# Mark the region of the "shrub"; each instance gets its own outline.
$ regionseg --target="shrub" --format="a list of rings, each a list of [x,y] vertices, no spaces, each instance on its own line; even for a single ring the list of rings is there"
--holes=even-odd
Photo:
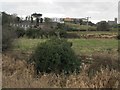
[[[16,31],[15,31],[17,35],[18,39],[20,37],[23,37],[25,34],[25,30],[22,28],[16,28]]]
[[[67,33],[67,36],[65,37],[70,38],[80,38],[80,36],[76,33],[72,32],[74,33]]]
[[[120,39],[120,33],[117,37],[117,39]]]
[[[109,24],[105,21],[100,21],[102,22],[98,22],[97,25],[97,30],[100,31],[109,31],[110,29],[110,28]]]
[[[35,65],[37,72],[38,75],[38,72],[44,72],[48,73],[52,72],[57,73],[65,72],[66,73],[70,73],[75,72],[73,71],[79,72],[80,63],[80,59],[79,61],[71,48],[71,43],[70,43],[63,39],[58,39],[54,38],[52,39],[51,39],[41,44],[38,44],[37,48],[36,49],[32,55],[30,61],[34,62],[35,64]]]
[[[47,27],[42,29],[43,33],[42,32],[43,36],[45,36],[46,38],[56,36],[55,31],[54,29],[48,28]]]
[[[41,37],[42,39],[43,31],[40,29],[35,29],[31,28],[27,30],[26,31],[26,36],[29,38],[40,38]]]
[[[65,25],[66,24],[61,23],[57,23],[57,29],[63,29],[64,31]]]
[[[44,29],[46,30],[42,30],[44,31],[43,35],[48,38],[49,37],[57,37],[58,35],[57,35],[59,31],[59,36],[62,38],[65,38],[67,34],[68,33],[64,30],[58,29]]]
[[[17,36],[16,35],[12,27],[11,27],[7,25],[3,25],[2,32],[2,51],[5,51],[9,48],[11,48],[13,39]]]
[[[92,76],[96,74],[96,73],[100,71],[101,67],[104,68],[102,69],[109,68],[111,71],[112,69],[119,70],[120,70],[118,67],[120,66],[118,66],[119,64],[120,59],[119,61],[118,56],[112,54],[106,53],[96,53],[92,55],[92,59],[94,60],[91,60],[91,64],[88,70],[88,74],[91,76],[92,74]]]
[[[51,30],[48,32],[48,34],[50,37],[56,36],[55,29]]]
[[[67,32],[64,30],[59,29],[54,32],[59,32],[59,34],[61,38],[65,38],[67,36]],[[56,33],[56,35],[57,35],[57,34]]]
[[[93,27],[89,26],[88,30],[91,31],[96,31],[96,27]]]

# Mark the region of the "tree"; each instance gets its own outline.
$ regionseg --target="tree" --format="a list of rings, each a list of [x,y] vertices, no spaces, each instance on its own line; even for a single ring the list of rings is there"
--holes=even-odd
[[[12,15],[7,14],[4,12],[2,12],[2,51],[5,51],[12,46],[12,42],[15,37],[16,39],[16,35],[14,30],[15,29],[10,26],[9,25],[11,21],[12,23],[13,18],[12,20]]]
[[[43,23],[43,18],[40,18],[40,23]]]
[[[96,25],[90,21],[89,20],[88,25],[92,26]]]
[[[98,22],[97,25],[97,30],[100,31],[109,31],[110,29],[110,28],[109,24],[105,21],[100,21],[102,22]]]
[[[44,23],[50,23],[51,21],[51,19],[46,17],[44,21],[46,22]]]
[[[81,19],[79,19],[80,26],[81,25],[83,24],[83,20]]]
[[[53,38],[51,39],[46,41],[46,42],[40,44],[39,43],[31,56],[31,58],[29,60],[30,63],[34,63],[37,74],[39,74],[39,72],[43,73],[46,72],[44,73],[49,73],[53,72],[57,74],[63,73],[64,71],[64,74],[69,74],[75,72],[75,73],[79,73],[80,71],[81,60],[79,59],[78,58],[75,54],[71,47],[72,46],[71,44],[73,43],[66,41],[68,40],[63,39]]]
[[[31,23],[33,23],[33,17],[31,17]]]
[[[10,15],[9,15],[4,12],[2,12],[2,25],[9,24],[10,20],[9,19]]]
[[[61,23],[57,23],[57,29],[60,29],[64,30],[65,26],[65,24]]]
[[[16,22],[19,23],[20,21],[20,17],[17,16],[16,18]]]
[[[36,18],[36,26],[39,26],[39,20],[42,15],[42,14],[33,13],[31,16]]]
[[[36,25],[39,26],[39,18],[36,18]]]

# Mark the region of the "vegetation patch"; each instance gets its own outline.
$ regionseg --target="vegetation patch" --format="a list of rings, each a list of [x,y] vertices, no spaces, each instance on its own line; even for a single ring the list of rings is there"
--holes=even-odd
[[[8,49],[12,47],[12,44],[13,38],[14,40],[16,36],[15,32],[12,27],[5,25],[4,25],[2,29],[2,51],[6,51]]]
[[[16,34],[18,38],[23,37],[25,34],[25,30],[23,28],[19,28],[19,27],[15,29]]]
[[[73,50],[72,51],[71,46],[72,44],[63,39],[58,39],[54,38],[52,39],[51,39],[43,43],[37,45],[36,49],[33,53],[31,57],[30,61],[35,63],[35,66],[38,74],[38,72],[42,72],[51,73],[49,72],[62,73],[60,72],[68,73],[79,72],[80,68],[80,59],[79,61],[75,54]]]

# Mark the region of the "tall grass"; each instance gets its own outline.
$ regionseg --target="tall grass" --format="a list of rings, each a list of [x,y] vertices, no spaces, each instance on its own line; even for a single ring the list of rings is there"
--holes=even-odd
[[[16,59],[13,57],[8,53],[9,54],[3,54],[3,88],[59,88],[63,87],[68,88],[120,88],[120,71],[115,68],[106,67],[104,68],[100,66],[98,66],[98,64],[94,64],[98,62],[97,61],[95,63],[89,64],[83,63],[82,68],[81,66],[82,70],[80,74],[78,74],[74,73],[69,75],[64,75],[64,73],[60,74],[57,74],[57,75],[53,73],[47,74],[48,73],[40,74],[37,77],[35,74],[34,69],[34,65],[26,64],[28,63],[24,60],[20,59]],[[108,54],[106,58],[106,54],[104,54],[104,56],[100,58],[99,55],[94,56],[95,61],[96,60],[99,60],[99,63],[105,64],[104,63],[104,62],[100,60],[104,59],[104,60],[108,58],[108,62],[109,60],[110,62],[115,60],[116,63],[116,59],[115,55],[110,61],[110,57],[109,59],[108,56],[112,56]],[[90,76],[88,73],[88,71],[91,67],[95,69],[97,67],[99,67],[99,72],[97,69],[95,75]],[[92,67],[92,65],[96,65],[97,66]]]

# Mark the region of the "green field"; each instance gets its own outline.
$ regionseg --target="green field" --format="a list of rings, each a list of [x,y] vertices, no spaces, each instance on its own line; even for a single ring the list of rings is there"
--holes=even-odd
[[[90,54],[98,52],[116,52],[118,48],[118,40],[114,39],[69,39],[67,40],[73,43],[72,47],[76,54],[80,55],[81,54]],[[34,39],[20,38],[21,39],[16,39],[13,44],[14,46],[14,50],[30,51],[33,51],[39,42],[40,43],[44,42],[48,39]]]
[[[90,26],[77,24],[71,23],[65,23],[66,25],[73,28],[74,29],[83,30],[87,30],[87,29],[91,30],[95,30],[96,31],[97,30],[97,26],[92,26],[88,25]],[[118,30],[118,28],[110,28],[110,31],[117,32]]]
[[[96,27],[94,26],[88,26],[88,27],[85,25],[76,24],[70,23],[66,23],[66,25],[68,25],[70,27],[77,29],[83,30],[87,30],[87,28],[91,29],[96,30]]]
[[[66,33],[72,33],[85,34],[83,35],[89,34],[93,34],[97,35],[104,34],[110,34],[108,35],[118,34],[118,32],[116,31],[108,31],[110,32],[106,31],[71,31]]]

